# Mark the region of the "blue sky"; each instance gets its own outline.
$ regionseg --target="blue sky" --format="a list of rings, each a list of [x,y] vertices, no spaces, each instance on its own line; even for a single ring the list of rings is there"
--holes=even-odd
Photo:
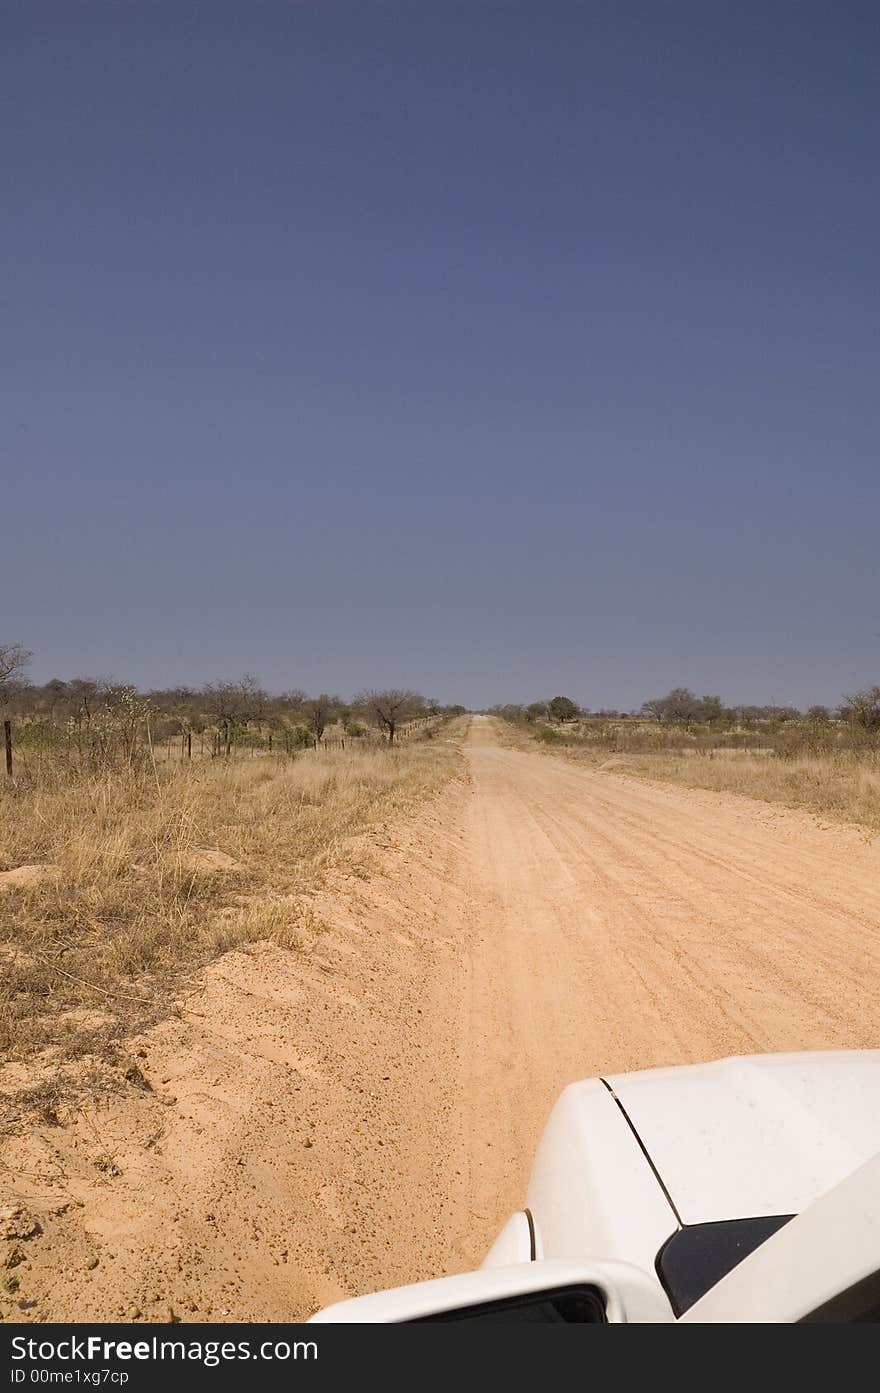
[[[880,9],[874,3],[440,3],[140,3],[28,0],[3,6],[0,87],[3,138],[0,635],[34,649],[33,677],[89,672],[155,685],[255,672],[272,689],[405,685],[475,706],[565,691],[589,706],[627,706],[680,683],[736,701],[821,702],[880,679],[878,303],[880,96]]]

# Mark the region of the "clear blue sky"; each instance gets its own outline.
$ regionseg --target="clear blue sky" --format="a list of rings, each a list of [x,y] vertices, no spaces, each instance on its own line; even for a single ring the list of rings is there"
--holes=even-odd
[[[399,683],[474,706],[565,691],[589,706],[630,706],[679,682],[732,700],[827,701],[880,678],[879,460],[880,6],[870,3],[553,3],[397,3],[6,0],[0,19],[0,113],[3,135],[0,636],[34,649],[33,678],[86,672],[155,685],[255,672],[267,686],[338,690]]]

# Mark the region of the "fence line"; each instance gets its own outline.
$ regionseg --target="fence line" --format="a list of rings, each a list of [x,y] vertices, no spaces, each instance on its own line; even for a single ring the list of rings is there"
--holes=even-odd
[[[40,766],[45,755],[58,750],[81,771],[91,763],[96,766],[121,760],[130,765],[148,745],[157,748],[149,735],[149,723],[144,724],[143,729],[132,727],[122,732],[96,732],[88,725],[76,727],[69,723],[64,728],[50,723],[26,720],[18,724],[25,737],[14,740],[14,722],[7,717],[3,720],[6,774],[8,779],[13,779],[13,750],[17,750],[17,761],[26,773],[31,762],[28,755],[35,750]],[[309,754],[389,747],[392,743],[383,731],[369,728],[361,734],[324,735],[320,740],[313,734],[305,744],[301,734],[280,730],[244,732],[245,739],[236,738],[234,731],[215,728],[198,732],[200,758],[206,758],[206,741],[210,758],[242,758],[249,749],[252,758],[259,756],[294,758]],[[193,758],[193,730],[183,730],[163,737],[164,747],[163,761],[191,762]],[[407,743],[423,732],[440,727],[446,718],[441,716],[418,717],[395,729],[393,745]]]

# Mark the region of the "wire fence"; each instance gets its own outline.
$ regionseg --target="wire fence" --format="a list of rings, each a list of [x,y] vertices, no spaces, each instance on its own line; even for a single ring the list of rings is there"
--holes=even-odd
[[[327,727],[320,735],[302,726],[226,725],[159,733],[148,719],[56,723],[41,719],[3,720],[3,730],[6,778],[12,780],[33,774],[50,764],[73,774],[144,763],[191,762],[197,760],[237,760],[262,757],[293,759],[306,756],[402,745],[433,736],[443,722],[443,717],[419,717],[396,726],[392,742],[387,732],[361,725]]]

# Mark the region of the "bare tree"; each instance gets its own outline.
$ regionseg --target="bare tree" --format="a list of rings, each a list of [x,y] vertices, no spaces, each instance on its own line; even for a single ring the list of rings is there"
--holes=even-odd
[[[243,695],[243,713],[242,718],[244,725],[254,721],[260,727],[266,718],[270,702],[270,698],[268,692],[260,686],[259,681],[251,674],[245,673],[239,685]]]
[[[326,726],[334,717],[336,708],[340,705],[339,699],[326,694],[322,694],[315,698],[304,702],[304,707],[310,727],[318,743],[322,740]]]
[[[32,654],[19,643],[0,644],[0,700],[4,699],[6,693],[26,669]]]
[[[146,727],[154,710],[151,701],[139,695],[135,688],[129,685],[115,685],[107,687],[103,694],[103,704],[92,726],[93,738],[103,760],[108,762],[120,754],[130,767],[136,758],[141,733]]]
[[[840,719],[849,721],[853,726],[857,726],[872,734],[880,732],[880,686],[875,686],[846,697],[839,710]]]
[[[252,676],[247,674],[238,682],[220,681],[207,684],[201,689],[206,712],[212,719],[222,736],[226,753],[230,752],[236,727],[246,727],[252,721],[261,719],[266,710],[269,698]]]
[[[691,723],[700,719],[702,712],[702,701],[688,688],[677,688],[670,691],[665,697],[652,699],[642,705],[642,714],[669,724],[682,724],[689,728]]]
[[[664,698],[655,698],[645,701],[642,705],[640,714],[647,718],[662,721],[664,717],[666,706]]]
[[[425,699],[421,694],[410,690],[391,689],[383,691],[368,690],[358,694],[354,699],[354,704],[363,708],[375,725],[386,732],[390,743],[393,744],[396,731],[402,723],[425,709]]]
[[[71,713],[78,729],[82,726],[83,719],[89,725],[100,696],[106,684],[98,679],[83,677],[75,677],[67,684],[68,690],[68,695],[71,705]]]

